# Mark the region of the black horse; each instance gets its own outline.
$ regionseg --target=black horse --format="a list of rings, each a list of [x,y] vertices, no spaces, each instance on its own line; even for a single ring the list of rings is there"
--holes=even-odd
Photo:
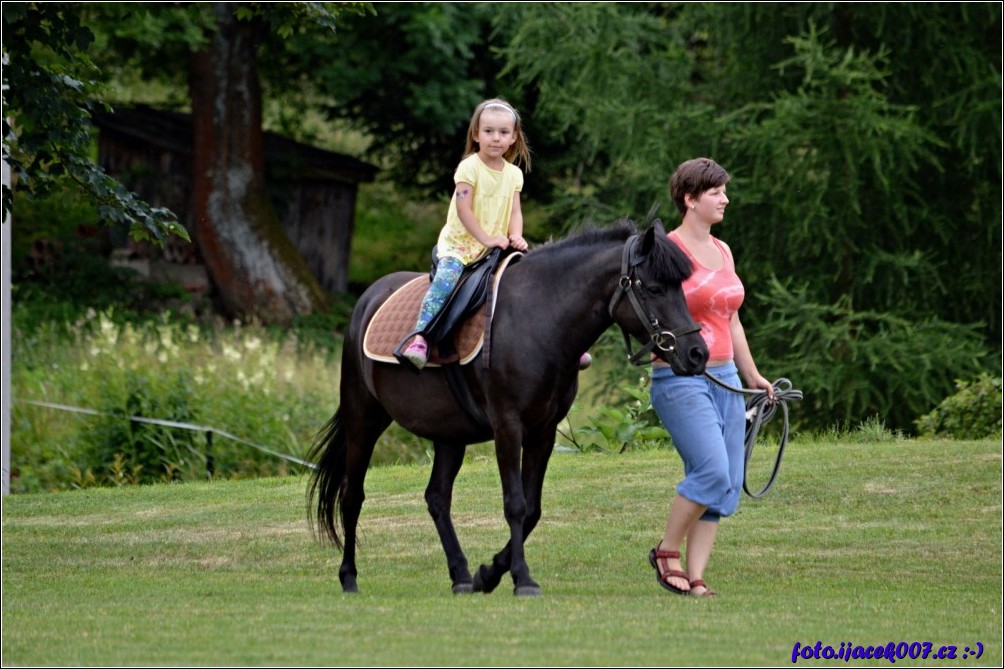
[[[344,551],[339,576],[344,592],[357,592],[356,544],[357,524],[364,498],[364,481],[376,440],[393,420],[409,431],[434,443],[434,460],[425,498],[444,549],[454,592],[491,592],[509,570],[518,596],[541,594],[524,557],[524,543],[541,517],[541,491],[558,424],[567,415],[578,390],[578,358],[615,322],[622,330],[630,358],[637,364],[648,362],[653,354],[669,362],[678,374],[702,374],[708,357],[707,348],[687,309],[681,286],[692,270],[688,257],[668,239],[658,220],[642,234],[627,220],[614,227],[584,232],[535,248],[507,269],[499,285],[491,327],[490,348],[462,368],[473,397],[488,421],[483,424],[460,407],[442,369],[426,367],[419,375],[401,365],[373,361],[363,354],[362,344],[367,325],[389,294],[419,274],[400,272],[378,279],[361,297],[352,314],[342,356],[339,409],[318,434],[308,457],[317,464],[308,489],[308,509],[316,502],[316,520],[332,543]],[[451,493],[468,445],[493,439],[502,485],[504,515],[510,529],[510,542],[472,577],[451,518]],[[345,542],[339,536],[336,525],[339,509]],[[643,346],[631,355],[631,336]]]

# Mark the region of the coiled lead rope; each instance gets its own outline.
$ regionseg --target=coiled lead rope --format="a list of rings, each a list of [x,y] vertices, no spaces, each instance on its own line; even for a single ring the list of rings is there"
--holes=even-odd
[[[747,418],[744,445],[744,465],[743,490],[754,499],[763,497],[773,485],[778,475],[783,455],[789,435],[789,417],[787,401],[803,400],[803,391],[793,388],[790,380],[783,377],[773,382],[773,399],[763,390],[736,388],[724,383],[706,371],[705,376],[721,387],[733,392],[748,395],[746,402],[746,414]],[[784,421],[777,456],[770,477],[764,487],[756,493],[751,492],[748,485],[748,467],[760,428],[772,419],[779,405],[783,409]]]

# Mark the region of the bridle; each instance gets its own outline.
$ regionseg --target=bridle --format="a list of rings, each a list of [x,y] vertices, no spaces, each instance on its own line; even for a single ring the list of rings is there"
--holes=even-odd
[[[627,296],[639,320],[645,327],[649,335],[649,342],[636,352],[632,353],[630,336],[624,327],[618,324],[622,332],[629,361],[634,365],[643,365],[651,362],[651,353],[657,348],[666,354],[667,361],[677,354],[676,344],[678,337],[700,331],[700,325],[678,328],[674,330],[664,329],[653,312],[649,309],[645,294],[645,286],[637,276],[637,268],[647,257],[634,253],[638,242],[638,235],[632,235],[625,244],[622,256],[618,289],[611,298],[607,313],[615,320],[615,311],[622,299]]]

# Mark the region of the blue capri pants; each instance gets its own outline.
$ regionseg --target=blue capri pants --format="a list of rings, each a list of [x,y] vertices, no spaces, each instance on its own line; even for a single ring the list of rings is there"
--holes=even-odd
[[[653,407],[668,431],[684,465],[685,478],[675,488],[682,497],[708,508],[701,519],[715,522],[721,517],[731,515],[737,510],[741,494],[744,471],[745,405],[743,395],[722,388],[704,376],[678,376],[668,367],[653,367],[650,396]],[[729,386],[742,387],[734,362],[723,365],[707,368],[707,372]]]

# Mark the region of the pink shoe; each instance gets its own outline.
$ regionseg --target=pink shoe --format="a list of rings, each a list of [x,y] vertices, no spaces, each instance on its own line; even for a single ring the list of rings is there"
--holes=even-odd
[[[407,348],[403,354],[417,369],[421,370],[426,364],[428,360],[428,347],[424,338],[417,335],[413,342]]]
[[[580,370],[584,370],[591,366],[592,362],[592,357],[588,352],[584,352],[580,358],[578,366]]]

